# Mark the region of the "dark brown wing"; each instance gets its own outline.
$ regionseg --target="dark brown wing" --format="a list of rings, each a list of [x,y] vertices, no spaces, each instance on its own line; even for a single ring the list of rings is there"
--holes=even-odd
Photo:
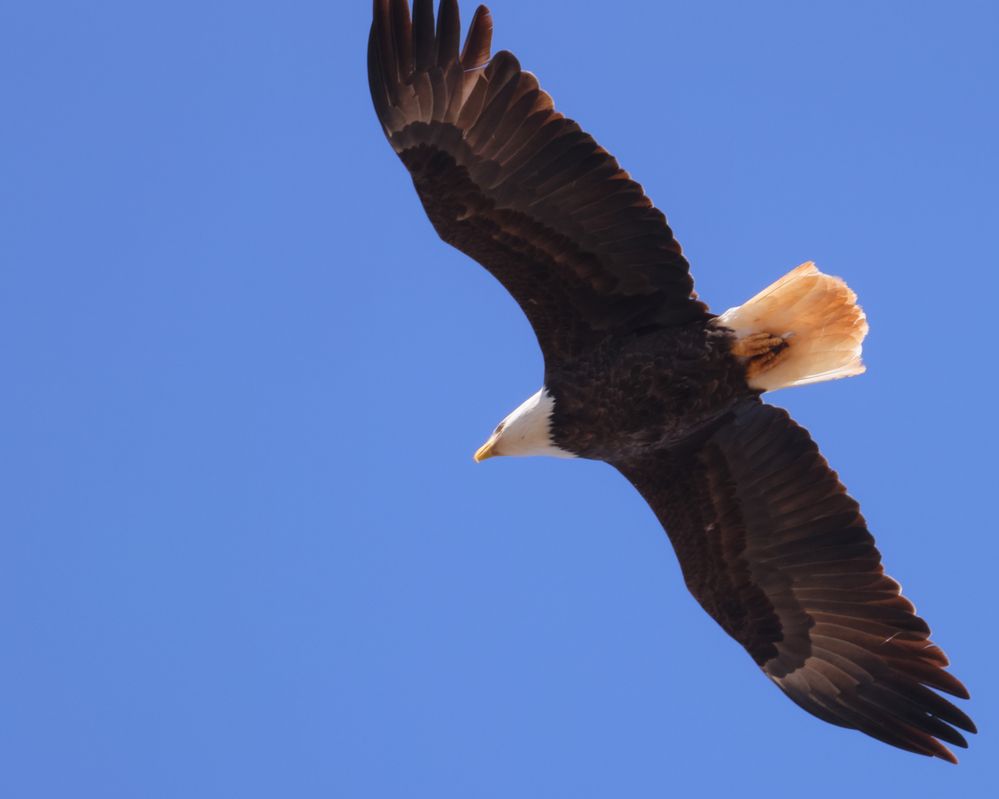
[[[652,460],[616,465],[640,491],[664,525],[675,548],[689,590],[713,618],[746,649],[765,673],[797,704],[827,722],[856,729],[900,748],[956,762],[951,752],[936,739],[964,748],[967,742],[954,727],[975,733],[973,721],[930,687],[967,699],[967,689],[944,669],[949,662],[941,649],[929,641],[929,628],[900,593],[900,585],[884,574],[878,550],[859,510],[804,429],[795,424],[784,410],[755,401],[749,401],[679,448]]]
[[[435,30],[432,0],[415,0],[411,22],[407,0],[375,0],[368,58],[370,88],[375,107],[388,139],[410,172],[425,208],[440,237],[482,263],[513,295],[532,323],[546,358],[566,360],[612,332],[622,335],[633,329],[680,324],[707,317],[706,307],[695,299],[687,263],[662,214],[616,161],[574,122],[559,114],[532,74],[522,71],[514,55],[502,51],[490,59],[492,20],[487,8],[479,7],[459,55],[460,26],[456,0],[442,0]]]

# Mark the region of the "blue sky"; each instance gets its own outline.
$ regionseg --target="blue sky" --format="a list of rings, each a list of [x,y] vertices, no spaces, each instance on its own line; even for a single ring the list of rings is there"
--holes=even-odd
[[[666,537],[634,490],[602,463],[502,459],[476,466],[470,456],[500,418],[540,386],[542,363],[530,329],[515,304],[484,270],[438,241],[371,111],[364,68],[368,2],[38,2],[0,10],[0,354],[5,384],[0,396],[0,795],[11,797],[627,797],[769,795],[786,789],[814,797],[983,796],[996,785],[995,584],[995,343],[999,16],[994,3],[576,3],[493,0],[497,47],[513,50],[557,100],[630,170],[667,214],[691,261],[699,292],[717,311],[739,303],[805,259],[849,280],[870,317],[866,376],[774,395],[810,430],[863,508],[887,561],[974,695],[967,707],[983,731],[955,769],[817,722],[782,697],[686,593]]]

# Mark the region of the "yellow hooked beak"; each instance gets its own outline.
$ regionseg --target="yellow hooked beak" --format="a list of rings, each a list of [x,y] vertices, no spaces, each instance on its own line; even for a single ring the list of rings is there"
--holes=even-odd
[[[485,460],[486,460],[499,454],[494,451],[496,445],[498,436],[494,433],[475,453],[473,457],[476,463],[480,463]]]

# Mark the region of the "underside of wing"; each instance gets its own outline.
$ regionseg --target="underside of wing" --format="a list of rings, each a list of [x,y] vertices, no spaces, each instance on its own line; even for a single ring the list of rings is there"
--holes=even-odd
[[[389,141],[410,172],[423,205],[440,236],[483,264],[513,295],[532,323],[546,358],[565,360],[612,333],[681,324],[708,317],[706,307],[696,300],[687,263],[663,215],[617,162],[574,122],[556,112],[551,99],[508,51],[490,57],[492,22],[488,9],[478,8],[461,51],[457,0],[442,0],[435,26],[432,0],[416,0],[411,20],[408,0],[375,0],[368,59],[370,89],[377,114]]]
[[[949,662],[941,649],[929,640],[930,630],[882,567],[878,550],[855,501],[847,493],[806,432],[781,409],[750,400],[683,445],[656,458],[617,465],[645,497],[665,527],[677,553],[689,590],[721,626],[745,647],[764,672],[797,704],[827,722],[856,729],[902,749],[957,762],[944,742],[961,747],[968,745],[959,730],[976,731],[968,716],[931,688],[967,699],[966,688],[945,669]]]

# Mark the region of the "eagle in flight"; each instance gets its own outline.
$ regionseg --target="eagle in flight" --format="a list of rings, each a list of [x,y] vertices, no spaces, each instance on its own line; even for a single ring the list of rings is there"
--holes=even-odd
[[[946,671],[947,656],[929,640],[929,627],[883,569],[879,553],[860,511],[807,433],[783,410],[761,401],[765,391],[859,374],[867,322],[846,283],[804,263],[739,307],[714,315],[694,292],[688,264],[664,217],[634,180],[579,125],[556,111],[551,98],[508,51],[491,54],[492,18],[485,6],[477,9],[462,47],[457,0],[441,0],[435,22],[433,1],[392,0],[374,0],[368,55],[369,90],[385,136],[410,173],[425,211],[442,239],[477,260],[512,294],[535,330],[545,361],[543,387],[502,421],[475,455],[477,462],[498,455],[542,455],[598,459],[613,465],[634,485],[661,521],[677,553],[686,585],[701,605],[792,701],[826,722],[855,729],[901,749],[957,762],[945,744],[966,747],[961,731],[976,732],[972,719],[934,690],[968,699],[963,683]]]

